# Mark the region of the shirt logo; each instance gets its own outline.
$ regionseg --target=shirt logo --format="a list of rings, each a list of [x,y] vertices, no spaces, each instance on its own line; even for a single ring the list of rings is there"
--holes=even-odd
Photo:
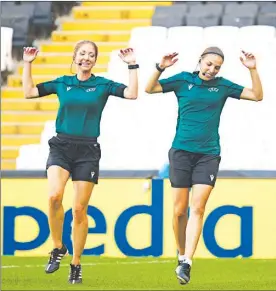
[[[67,91],[71,90],[73,88],[71,87],[67,87]]]
[[[220,90],[218,88],[212,87],[207,90],[210,92],[217,92]]]
[[[94,92],[96,90],[95,86],[94,88],[90,88],[85,91],[87,92]]]
[[[194,85],[193,84],[189,84],[188,87],[189,90],[191,90]]]
[[[213,182],[214,176],[215,175],[210,175],[211,182],[212,180]]]

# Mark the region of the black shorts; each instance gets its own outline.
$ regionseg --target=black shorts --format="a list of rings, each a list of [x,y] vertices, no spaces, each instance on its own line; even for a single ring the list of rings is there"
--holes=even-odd
[[[214,155],[206,154],[194,153],[179,149],[171,148],[169,152],[169,157],[170,167],[169,176],[172,187],[177,188],[189,188],[196,184],[201,184],[213,186],[215,185],[221,158],[219,155]]]
[[[49,141],[50,151],[49,156],[47,162],[46,169],[53,165],[59,166],[71,173],[72,181],[88,181],[93,183],[98,184],[99,170],[99,162],[101,157],[101,153],[100,144],[98,143],[96,138],[84,138],[72,136],[61,134],[57,134],[57,136],[53,136]]]

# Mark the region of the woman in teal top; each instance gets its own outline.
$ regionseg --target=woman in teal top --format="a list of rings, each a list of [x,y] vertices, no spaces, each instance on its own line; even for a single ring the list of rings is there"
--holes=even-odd
[[[129,67],[129,86],[114,82],[105,78],[96,76],[91,72],[97,61],[98,51],[96,44],[90,41],[81,41],[74,47],[73,62],[77,70],[77,74],[72,76],[63,76],[51,81],[34,85],[31,72],[31,64],[36,57],[38,50],[32,47],[24,48],[23,61],[24,59],[23,86],[25,98],[34,98],[46,96],[52,94],[57,94],[59,101],[59,108],[56,120],[56,135],[49,140],[50,151],[46,167],[49,184],[49,224],[54,246],[45,269],[45,273],[52,273],[59,269],[60,261],[68,251],[62,240],[62,232],[64,217],[62,202],[65,187],[71,173],[75,194],[73,204],[73,229],[72,233],[73,247],[73,256],[70,266],[69,284],[82,283],[82,279],[80,259],[85,245],[88,231],[87,208],[94,185],[98,183],[99,169],[99,161],[101,157],[101,151],[97,138],[100,134],[100,122],[103,110],[110,95],[128,99],[136,99],[138,94],[138,83],[136,58],[132,48],[121,50],[119,56]]]
[[[220,160],[219,125],[221,112],[228,97],[253,101],[261,101],[263,97],[262,86],[256,67],[255,57],[249,53],[242,52],[241,62],[249,70],[252,81],[252,89],[241,86],[221,77],[216,77],[224,61],[224,54],[218,47],[209,47],[202,54],[199,61],[200,70],[192,73],[182,72],[166,79],[158,80],[162,72],[177,61],[177,53],[165,55],[160,63],[156,65],[156,70],[146,86],[146,93],[174,92],[178,101],[178,115],[176,133],[169,154],[169,161],[170,165],[169,176],[173,192],[174,205],[173,226],[178,252],[178,265],[175,271],[178,279],[181,284],[189,283],[192,259],[195,252],[202,229],[203,218],[205,206],[216,181]],[[187,214],[190,188],[192,188],[192,195],[189,218],[187,220]]]

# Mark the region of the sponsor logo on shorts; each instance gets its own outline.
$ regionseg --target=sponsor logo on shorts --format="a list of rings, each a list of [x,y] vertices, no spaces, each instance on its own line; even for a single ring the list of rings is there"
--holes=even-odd
[[[67,91],[71,90],[73,88],[71,87],[67,87]]]
[[[93,178],[95,174],[95,172],[91,172],[91,178]]]
[[[210,175],[211,182],[212,181],[214,180],[214,175]]]

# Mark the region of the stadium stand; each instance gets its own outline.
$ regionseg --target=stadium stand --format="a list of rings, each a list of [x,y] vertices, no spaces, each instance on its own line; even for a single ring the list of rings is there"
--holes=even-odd
[[[264,101],[259,103],[228,100],[221,118],[222,169],[268,169],[276,169],[276,158],[272,151],[276,146],[276,134],[267,125],[276,124],[274,88],[275,78],[270,69],[276,65],[276,48],[275,25],[258,25],[262,14],[275,20],[275,1],[262,6],[258,3],[214,3],[130,2],[83,2],[74,6],[69,17],[59,19],[59,27],[52,32],[50,40],[34,41],[40,51],[38,58],[34,61],[33,70],[35,83],[52,79],[59,75],[69,74],[73,47],[76,41],[83,39],[94,40],[99,46],[100,54],[94,72],[120,82],[128,82],[128,71],[117,55],[120,48],[130,46],[136,48],[139,67],[139,97],[134,103],[110,97],[102,117],[100,144],[102,149],[101,170],[132,170],[160,169],[167,157],[167,153],[174,135],[178,107],[173,93],[148,95],[144,91],[144,85],[154,68],[154,64],[164,52],[179,51],[179,61],[163,73],[162,77],[167,77],[184,70],[191,71],[195,70],[201,50],[206,46],[215,45],[222,47],[226,57],[220,74],[226,78],[243,85],[251,86],[250,76],[239,60],[240,48],[251,51],[258,56],[258,66],[264,88]],[[58,105],[54,94],[46,98],[31,100],[24,100],[21,85],[22,64],[19,64],[14,75],[8,77],[7,87],[2,89],[2,169],[44,169],[48,151],[48,140],[54,133],[54,122]],[[230,25],[221,25],[225,16],[229,16],[233,19],[247,17],[253,20],[252,25],[244,26],[245,22],[234,22]],[[177,7],[179,12],[173,21],[171,14]]]

